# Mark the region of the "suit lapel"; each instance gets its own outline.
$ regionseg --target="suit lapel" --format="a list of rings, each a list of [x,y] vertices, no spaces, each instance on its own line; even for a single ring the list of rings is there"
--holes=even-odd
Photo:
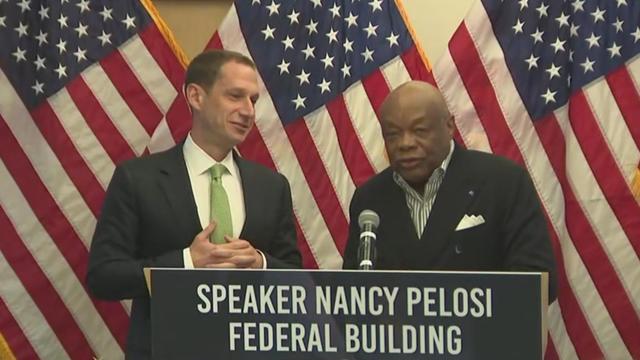
[[[201,227],[192,189],[182,149],[182,143],[170,150],[167,154],[166,160],[161,163],[159,171],[159,181],[164,195],[167,199],[173,216],[179,229],[179,234],[191,234],[195,230],[200,231]]]
[[[256,201],[259,201],[259,184],[256,183],[251,164],[242,159],[234,150],[233,155],[240,174],[245,208],[245,220],[240,235],[241,239],[256,238],[251,233],[254,227],[252,226],[259,217],[257,211]]]
[[[448,241],[466,210],[478,193],[483,179],[474,178],[473,174],[469,169],[469,164],[466,160],[465,151],[456,145],[453,155],[438,193],[421,239],[426,249],[426,264],[433,266],[446,248]]]

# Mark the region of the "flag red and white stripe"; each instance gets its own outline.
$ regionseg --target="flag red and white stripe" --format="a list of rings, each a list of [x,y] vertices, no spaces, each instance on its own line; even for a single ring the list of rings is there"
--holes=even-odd
[[[114,51],[73,78],[60,90],[31,109],[26,108],[3,68],[0,72],[0,227],[2,235],[0,246],[0,331],[7,347],[0,355],[22,359],[61,359],[122,358],[128,326],[128,304],[103,302],[90,298],[84,283],[90,242],[106,189],[116,164],[125,159],[168,148],[185,135],[189,125],[189,116],[180,90],[184,74],[184,65],[169,44],[164,24],[152,22]],[[153,13],[150,3],[144,4]]]
[[[334,99],[300,119],[285,126],[277,115],[273,100],[263,85],[256,107],[256,125],[245,142],[239,146],[240,153],[247,158],[258,161],[277,170],[288,178],[292,186],[293,207],[297,219],[299,247],[303,255],[303,265],[307,268],[341,268],[342,255],[347,237],[348,217],[348,207],[355,188],[370,177],[388,166],[376,111],[390,90],[411,79],[427,79],[427,67],[418,47],[414,45],[402,54],[355,83]],[[236,6],[232,7],[209,43],[208,48],[222,48],[239,52],[251,56],[241,30]]]
[[[433,71],[435,81],[444,94],[456,119],[457,129],[466,146],[506,156],[526,167],[533,179],[548,218],[559,271],[559,298],[551,306],[549,313],[550,341],[546,359],[631,359],[640,357],[640,260],[640,208],[630,188],[640,160],[638,112],[640,108],[640,60],[637,56],[611,73],[594,81],[570,96],[568,104],[533,122],[521,99],[483,4],[478,1],[450,40],[447,52],[435,65]]]

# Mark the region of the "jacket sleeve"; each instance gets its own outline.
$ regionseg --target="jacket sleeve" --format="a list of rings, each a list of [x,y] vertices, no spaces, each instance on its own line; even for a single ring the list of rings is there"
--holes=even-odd
[[[86,280],[88,288],[96,297],[107,300],[118,300],[149,296],[143,273],[143,267],[184,267],[181,249],[168,252],[154,257],[142,258],[140,254],[141,242],[140,210],[137,200],[136,187],[131,174],[125,167],[119,166],[115,171],[107,190],[101,214],[97,223],[90,249],[88,269]]]

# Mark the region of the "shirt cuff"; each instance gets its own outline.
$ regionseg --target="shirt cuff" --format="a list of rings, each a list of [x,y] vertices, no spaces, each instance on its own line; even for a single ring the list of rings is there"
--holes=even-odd
[[[188,247],[184,249],[183,250],[183,256],[184,268],[187,269],[194,269],[194,266],[190,252],[190,248]]]
[[[265,256],[263,252],[259,250],[256,249],[256,250],[260,255],[262,258],[263,262],[262,269],[267,269],[267,261]]]

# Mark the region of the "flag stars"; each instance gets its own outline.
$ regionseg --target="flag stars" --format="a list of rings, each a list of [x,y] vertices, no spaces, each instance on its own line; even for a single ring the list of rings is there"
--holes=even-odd
[[[280,4],[275,3],[275,1],[272,1],[270,5],[266,6],[269,11],[269,16],[276,14],[279,14],[279,10]]]
[[[299,93],[295,99],[291,101],[295,104],[295,109],[297,110],[300,108],[305,108],[305,104],[304,103],[306,99],[306,97],[301,97]]]
[[[103,6],[103,10],[98,13],[102,16],[102,17],[105,22],[108,20],[113,20],[112,14],[113,10],[114,9],[108,8],[105,6]]]
[[[17,4],[17,6],[21,8],[21,13],[23,13],[30,10],[30,0],[21,0],[20,3]]]
[[[323,81],[319,84],[316,85],[321,89],[321,94],[323,94],[326,92],[331,92],[330,87],[331,82],[323,78]]]
[[[383,0],[373,0],[369,2],[369,4],[372,8],[372,13],[375,13],[376,10],[382,11],[382,5],[381,7],[382,1]]]
[[[551,92],[550,89],[547,89],[546,93],[540,96],[545,100],[545,104],[549,104],[551,102],[555,103],[555,96],[557,92],[558,91],[555,91]]]
[[[293,44],[294,38],[291,38],[288,34],[285,39],[281,41],[284,46],[284,50],[290,49],[294,49]]]
[[[44,32],[41,29],[39,33],[36,37],[35,35],[35,39],[38,41],[38,45],[41,46],[44,44],[48,44],[48,40],[47,39],[48,33]]]
[[[627,1],[625,0],[616,0],[617,4],[618,9],[621,5],[627,6]]]
[[[298,18],[300,14],[300,13],[295,11],[295,9],[292,9],[291,13],[288,15],[286,16],[288,17],[290,21],[290,25],[292,25],[295,23],[299,24]]]
[[[58,75],[58,78],[61,79],[63,78],[61,77],[65,77],[67,76],[66,71],[66,66],[61,65],[63,64],[58,64],[60,65],[54,70]]]
[[[392,32],[390,34],[386,39],[389,43],[389,46],[390,48],[394,46],[399,46],[398,39],[400,37]]]
[[[26,55],[25,57],[26,51],[22,49],[19,47],[17,47],[16,51],[11,54],[16,58],[16,62],[19,63],[22,61],[26,61]]]
[[[299,84],[300,86],[306,83],[307,84],[309,84],[309,79],[310,73],[306,73],[303,68],[300,73],[301,74],[296,75],[300,83]]]
[[[125,25],[127,29],[135,28],[135,17],[131,17],[128,13],[124,19],[120,21]]]
[[[35,92],[36,95],[44,93],[43,87],[44,85],[44,83],[42,83],[36,80],[34,85],[31,87]]]
[[[252,5],[258,4],[259,5],[260,5],[260,1],[262,0],[252,0]]]
[[[528,0],[519,0],[518,2],[520,7],[520,11],[521,11],[525,8],[528,8]]]
[[[105,33],[104,29],[99,37],[97,38],[101,41],[101,45],[104,46],[107,44],[111,44],[111,39],[110,41],[111,34],[109,33]]]
[[[572,23],[570,26],[570,36],[578,37],[579,36],[578,31],[580,27],[580,25],[576,25]]]
[[[559,36],[553,44],[551,44],[551,47],[553,47],[556,54],[560,51],[565,52],[564,45],[567,42],[565,41],[561,41],[559,38]]]
[[[361,53],[364,59],[364,62],[367,63],[368,61],[372,61],[373,63],[373,55],[374,51],[369,49],[370,48],[366,47],[364,52]]]
[[[77,4],[76,5],[80,10],[80,12],[81,14],[85,12],[86,11],[90,12],[89,4],[89,0],[79,0],[81,1]]]
[[[584,6],[585,0],[574,0],[571,5],[573,8],[573,12],[576,13],[580,11],[584,11]]]
[[[539,7],[536,8],[537,13],[538,11],[539,17],[540,18],[544,18],[542,17],[548,16],[548,11],[549,5],[545,5],[544,3],[541,3]]]
[[[311,57],[311,58],[315,58],[314,51],[315,51],[315,47],[311,47],[308,43],[306,47],[304,50],[301,51],[305,54],[305,60],[306,60]]]
[[[596,24],[600,21],[605,21],[604,16],[604,15],[606,12],[606,10],[600,10],[600,8],[598,6],[595,11],[591,13],[594,19],[594,24]]]
[[[615,21],[612,25],[616,28],[616,33],[624,31],[623,30],[623,25],[624,21],[623,21],[618,18],[617,17],[616,22]]]
[[[82,60],[87,60],[86,55],[86,50],[82,49],[78,46],[76,51],[73,53],[76,58],[76,61],[79,62]]]
[[[45,58],[43,58],[38,55],[37,56],[37,57],[35,61],[34,62],[35,67],[36,65],[36,70],[38,70],[46,68],[45,63]]]
[[[333,56],[329,56],[328,52],[322,60],[321,58],[321,61],[324,65],[325,70],[329,67],[333,67],[333,62],[334,58]]]
[[[78,35],[78,38],[82,38],[82,36],[87,36],[88,34],[88,30],[87,32],[88,26],[89,25],[85,25],[80,22],[79,22],[77,27],[75,29]]]
[[[337,44],[338,40],[337,37],[338,31],[335,31],[332,27],[330,31],[330,32],[325,35],[329,38],[329,44],[333,43],[331,42],[336,42]]]
[[[559,28],[561,28],[564,26],[569,26],[569,15],[564,14],[564,12],[562,12],[560,16],[555,19],[558,23],[559,24]]]
[[[68,27],[67,23],[68,17],[61,14],[59,18],[57,20],[59,24],[61,29],[64,28]]]
[[[594,67],[595,61],[592,61],[587,57],[585,61],[579,65],[583,68],[585,74],[590,71],[592,72],[594,71]]]
[[[621,52],[620,54],[621,47],[614,42],[611,47],[607,48],[608,53],[609,52],[611,60],[612,59],[617,56],[620,57],[621,57]]]
[[[358,15],[354,15],[352,14],[354,13],[350,12],[348,17],[345,18],[348,28],[352,27],[353,26],[357,26],[357,21]]]
[[[368,25],[365,29],[364,27],[364,30],[367,34],[367,38],[369,38],[372,36],[377,36],[376,29],[377,31],[378,25],[373,26],[371,22],[370,21]]]
[[[60,39],[58,43],[55,45],[58,49],[59,50],[59,54],[63,54],[61,53],[66,52],[66,44],[67,42],[61,39]]]
[[[0,28],[5,27],[6,27],[6,16],[0,16]]]
[[[321,6],[321,0],[310,0],[310,2],[312,2],[314,6],[314,9],[319,6]]]
[[[561,67],[554,66],[556,65],[552,63],[551,65],[552,66],[547,69],[544,71],[548,73],[550,77],[549,78],[550,80],[554,78],[555,77],[560,77],[560,73]]]
[[[631,37],[632,35],[634,39],[634,43],[638,42],[640,39],[640,27],[637,27],[635,31],[632,34],[631,32]]]
[[[343,73],[343,78],[348,78],[346,77],[350,76],[350,72],[351,66],[345,63],[341,69],[342,75]]]
[[[269,24],[267,24],[266,28],[261,31],[264,35],[264,40],[270,39],[268,38],[274,39],[274,31],[277,29],[269,27]]]
[[[285,61],[284,58],[279,65],[276,66],[279,68],[280,72],[281,75],[285,73],[289,74],[289,69],[290,63]]]
[[[536,68],[538,67],[537,63],[539,59],[539,57],[535,57],[532,53],[531,56],[527,59],[525,61],[528,65],[528,70],[531,70],[532,68]]]
[[[511,28],[513,29],[515,34],[523,33],[523,30],[524,22],[521,22],[520,19],[517,19],[517,21],[515,25]]]
[[[599,41],[601,37],[602,36],[595,36],[595,33],[592,32],[591,36],[585,39],[589,45],[589,49],[590,49],[594,46],[597,47],[599,47]]]
[[[341,7],[335,3],[334,4],[329,10],[332,14],[332,16],[333,18],[338,17],[340,17],[340,9]]]
[[[538,42],[543,42],[542,37],[544,33],[544,32],[537,29],[535,32],[530,35],[534,40],[534,44],[536,44]]]
[[[28,25],[26,24],[19,23],[19,26],[15,28],[15,30],[18,34],[19,39],[20,37],[28,35]]]
[[[318,32],[317,29],[318,22],[311,20],[310,19],[309,24],[305,25],[305,28],[308,30],[309,34],[310,35]]]
[[[41,20],[48,19],[49,19],[49,13],[48,15],[49,9],[49,7],[45,7],[44,5],[41,5],[40,9],[38,12],[39,15]]]
[[[345,54],[350,53],[348,52],[353,52],[353,44],[354,42],[348,39],[346,39],[343,45],[343,46],[345,50]]]

